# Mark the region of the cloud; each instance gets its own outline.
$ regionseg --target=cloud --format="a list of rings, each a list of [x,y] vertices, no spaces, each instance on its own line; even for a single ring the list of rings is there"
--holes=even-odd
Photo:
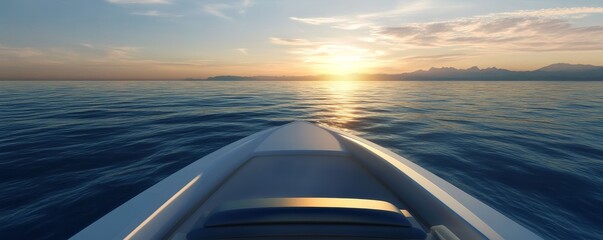
[[[79,45],[89,50],[82,52],[75,51],[78,49],[60,48],[43,48],[21,47],[17,47],[2,45],[0,43],[0,62],[16,62],[38,64],[70,64],[76,62],[84,62],[88,61],[101,62],[117,62],[123,60],[127,60],[136,59],[135,54],[139,52],[140,48],[128,46],[98,46],[87,43],[83,43]]]
[[[603,7],[554,8],[535,10],[524,10],[489,14],[465,18],[461,18],[444,21],[417,23],[409,23],[392,26],[392,22],[401,22],[400,18],[410,13],[431,8],[435,5],[425,1],[417,1],[409,5],[387,11],[349,16],[310,18],[291,17],[292,20],[311,25],[325,25],[333,28],[350,30],[363,29],[367,31],[367,39],[377,44],[396,46],[404,48],[414,48],[418,47],[431,48],[453,47],[460,48],[471,48],[481,50],[551,51],[599,50],[603,50],[603,26],[599,24],[592,26],[577,26],[572,19],[589,17],[589,15],[603,13]]]
[[[202,6],[202,10],[206,13],[213,16],[229,20],[234,19],[230,16],[235,14],[244,15],[249,7],[253,5],[253,2],[250,0],[242,0],[242,1],[232,4],[221,3],[207,4]]]
[[[69,49],[59,48],[44,48],[22,47],[9,46],[0,44],[0,66],[19,66],[23,64],[52,65],[74,62],[79,58],[79,54],[76,52]]]
[[[130,14],[135,15],[153,17],[174,17],[172,18],[178,17],[182,17],[182,15],[178,15],[166,13],[161,12],[154,10],[148,10],[150,11],[138,12],[133,12]]]
[[[283,38],[273,37],[271,38],[270,39],[271,43],[279,45],[294,46],[304,46],[315,45],[318,43],[312,42],[311,42],[305,39],[293,38]]]
[[[487,15],[485,16],[535,16],[548,17],[576,15],[581,16],[586,16],[583,14],[603,13],[603,7],[575,7],[571,8],[555,8],[535,10],[523,10],[511,12],[498,13]]]
[[[301,22],[306,24],[315,25],[331,24],[340,23],[345,21],[345,19],[341,18],[334,17],[330,18],[304,18],[294,17],[290,17],[290,19],[296,21]]]
[[[411,62],[414,64],[421,64],[432,65],[435,63],[450,62],[454,61],[461,60],[471,55],[466,54],[462,54],[448,53],[448,54],[426,55],[408,56],[401,59],[399,59],[403,62]]]
[[[558,8],[529,11],[521,11],[491,14],[487,15],[436,22],[405,24],[395,27],[380,27],[373,30],[373,37],[390,43],[412,47],[465,47],[488,50],[497,49],[524,51],[563,51],[586,50],[603,50],[603,26],[577,26],[567,18],[573,16],[603,12],[603,8]]]
[[[385,66],[403,66],[432,65],[443,62],[462,62],[471,59],[488,59],[501,53],[577,51],[603,51],[603,24],[583,19],[595,14],[603,13],[602,7],[557,8],[504,12],[438,21],[426,22],[409,22],[410,16],[431,8],[436,11],[433,4],[422,4],[416,3],[386,11],[344,16],[292,17],[290,19],[304,24],[356,31],[362,35],[355,39],[336,39],[320,42],[297,38],[270,38],[271,43],[289,47],[289,53],[297,57],[299,61],[307,65],[330,65],[334,62],[339,64],[349,60],[353,62],[362,62],[373,65],[373,69],[396,71],[395,68],[385,70]],[[386,48],[385,52],[378,51]]]
[[[114,47],[116,46],[112,47],[109,47],[105,49],[106,55],[106,59],[114,60],[133,59],[133,54],[137,53],[138,52],[140,48],[136,47],[126,46],[120,46]]]
[[[95,47],[93,44],[85,43],[81,43],[80,45],[87,48],[92,49],[96,48]]]
[[[339,18],[335,17],[331,18],[304,18],[292,17],[289,19],[311,25],[331,25],[335,28],[347,30],[352,30],[370,26],[371,25],[368,21],[356,20],[349,18]]]
[[[142,52],[142,48],[133,46],[118,46],[96,45],[87,43],[83,43],[79,45],[90,50],[78,53],[70,49],[58,48],[36,48],[26,47],[22,48],[16,47],[11,47],[0,44],[0,62],[5,59],[7,62],[18,61],[32,64],[46,63],[70,65],[105,66],[134,65],[176,66],[206,66],[213,61],[207,60],[191,60],[161,61],[142,58],[138,55]]]
[[[248,49],[244,48],[235,48],[237,49],[232,49],[242,54],[247,55],[248,53]]]
[[[53,47],[47,48],[25,47],[12,46],[0,44],[0,79],[124,79],[147,78],[162,78],[169,79],[189,77],[192,73],[207,75],[207,71],[216,71],[230,65],[209,60],[197,59],[173,59],[169,60],[155,59],[148,59],[138,55],[143,49],[131,46],[121,46],[99,45],[84,43],[67,48],[57,48]]]
[[[19,47],[12,47],[0,44],[0,57],[2,57],[2,59],[15,58],[26,58],[39,57],[45,55],[45,53],[37,49],[27,47],[23,48]]]
[[[394,18],[406,14],[419,12],[436,7],[443,7],[440,5],[435,5],[430,1],[422,0],[418,0],[413,2],[402,5],[390,10],[364,14],[327,17],[308,17],[304,18],[300,17],[290,17],[291,20],[312,25],[329,25],[334,28],[348,30],[353,30],[378,26],[377,22],[384,19]],[[452,9],[454,7],[450,6],[448,8]]]
[[[291,53],[303,56],[304,62],[322,62],[336,60],[360,60],[377,57],[384,54],[384,52],[378,51],[373,51],[370,49],[355,46],[351,45],[341,44],[326,44],[305,48],[301,48],[290,51]]]
[[[106,0],[110,3],[117,4],[169,4],[173,1],[169,0]]]

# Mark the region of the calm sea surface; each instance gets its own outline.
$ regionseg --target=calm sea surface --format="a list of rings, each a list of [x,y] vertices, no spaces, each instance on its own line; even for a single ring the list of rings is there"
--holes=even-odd
[[[239,82],[0,82],[0,239],[60,239],[69,237],[140,192],[201,157],[227,144],[258,131],[295,120],[306,120],[346,130],[384,146],[417,163],[548,239],[603,239],[603,82]]]

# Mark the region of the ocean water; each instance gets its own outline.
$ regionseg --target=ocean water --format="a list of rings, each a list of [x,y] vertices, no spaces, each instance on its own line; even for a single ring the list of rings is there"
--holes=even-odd
[[[201,157],[227,144],[258,131],[295,120],[306,120],[339,128],[373,141],[398,153],[443,178],[547,239],[603,239],[603,82],[185,82],[0,82],[0,239],[63,239],[69,237],[140,192]]]

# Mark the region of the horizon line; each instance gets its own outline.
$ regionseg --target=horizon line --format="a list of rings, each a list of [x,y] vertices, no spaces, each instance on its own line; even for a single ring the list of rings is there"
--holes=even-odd
[[[297,75],[236,75],[228,74],[216,75],[205,77],[166,78],[80,78],[76,77],[30,78],[8,77],[0,78],[0,81],[340,81],[332,78],[353,78],[358,81],[430,81],[423,79],[378,79],[374,80],[366,79],[357,79],[358,76],[387,76],[394,77],[397,75],[410,74],[418,72],[427,72],[433,69],[450,69],[464,71],[475,68],[482,70],[494,69],[504,71],[509,71],[515,73],[526,73],[535,72],[548,67],[556,65],[585,66],[603,68],[603,66],[588,64],[558,63],[554,63],[532,70],[511,70],[503,68],[493,67],[495,66],[482,68],[475,66],[467,68],[443,67],[431,67],[426,70],[421,69],[410,72],[392,73],[367,73],[345,74],[319,74]],[[434,81],[494,81],[485,79],[481,80],[470,79],[466,80],[458,79],[437,79]],[[234,78],[242,78],[239,80],[212,80],[212,78],[221,78],[225,78],[229,77]],[[510,79],[508,80],[496,80],[499,81],[523,81]],[[524,81],[538,81],[539,79],[532,80],[528,79]],[[314,79],[302,79],[304,78],[316,78]],[[552,80],[555,81],[565,81],[563,80]],[[270,79],[260,79],[262,78],[272,78]],[[552,81],[550,80],[541,80],[544,81]],[[566,80],[569,81],[577,81],[575,80]],[[290,80],[296,78],[298,80]],[[317,78],[325,78],[323,79],[315,79]],[[277,79],[282,77],[282,80]]]

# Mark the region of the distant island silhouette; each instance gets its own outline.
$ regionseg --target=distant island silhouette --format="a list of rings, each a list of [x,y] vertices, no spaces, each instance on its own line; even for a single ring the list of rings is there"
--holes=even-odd
[[[414,81],[418,80],[431,81],[603,81],[603,66],[599,66],[579,64],[556,63],[533,71],[513,71],[494,67],[482,69],[477,67],[473,67],[466,69],[459,69],[450,67],[434,68],[406,73],[394,74],[362,74],[357,78],[361,80],[384,81]],[[198,81],[314,81],[334,78],[327,75],[310,75],[306,76],[218,76],[201,79],[197,78],[189,78],[185,80]]]

